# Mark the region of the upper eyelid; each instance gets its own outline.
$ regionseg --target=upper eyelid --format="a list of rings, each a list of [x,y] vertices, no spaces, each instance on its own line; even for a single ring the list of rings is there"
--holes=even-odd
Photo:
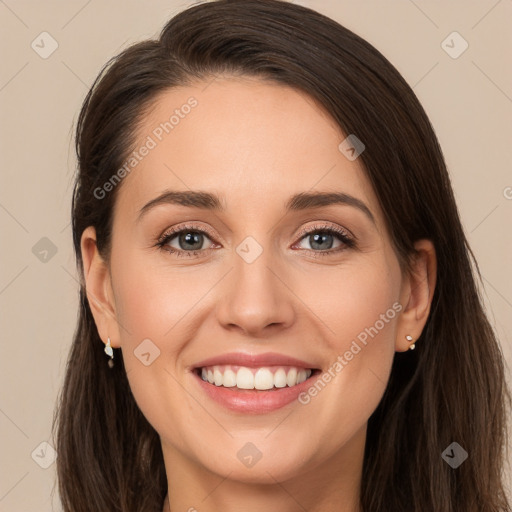
[[[201,226],[190,224],[186,224],[182,226],[178,225],[178,228],[171,228],[164,230],[163,234],[158,237],[158,241],[164,240],[164,239],[170,237],[168,236],[173,236],[187,230],[201,232],[208,235],[213,238],[216,237],[211,233],[209,229]]]
[[[352,240],[356,241],[357,237],[353,235],[351,231],[346,228],[332,224],[326,223],[326,221],[315,221],[321,224],[321,225],[316,224],[300,230],[296,236],[302,237],[307,235],[313,232],[320,231],[324,228],[326,231],[330,230],[334,231],[338,235],[342,234],[351,239]]]

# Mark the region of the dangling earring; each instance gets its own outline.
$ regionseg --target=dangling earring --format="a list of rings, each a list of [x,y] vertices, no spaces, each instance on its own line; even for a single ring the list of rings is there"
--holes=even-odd
[[[404,336],[406,337],[407,341],[409,341],[409,342],[413,340],[413,338],[409,335]],[[412,343],[409,348],[409,350],[414,350],[415,348],[415,343]]]
[[[111,369],[114,365],[113,358],[113,348],[111,347],[110,338],[108,337],[107,343],[104,349],[105,353],[111,358],[108,361],[108,365]]]

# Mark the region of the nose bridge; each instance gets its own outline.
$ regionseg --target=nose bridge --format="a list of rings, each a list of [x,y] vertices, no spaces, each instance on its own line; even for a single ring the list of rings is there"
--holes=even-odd
[[[268,234],[262,233],[259,237],[261,244],[255,237],[249,236],[234,248],[232,261],[233,269],[230,273],[229,284],[222,295],[221,302],[218,308],[218,320],[225,326],[236,325],[243,330],[254,335],[269,325],[289,325],[293,318],[293,305],[291,299],[292,294],[277,276],[279,272],[279,256],[273,249],[273,245]]]

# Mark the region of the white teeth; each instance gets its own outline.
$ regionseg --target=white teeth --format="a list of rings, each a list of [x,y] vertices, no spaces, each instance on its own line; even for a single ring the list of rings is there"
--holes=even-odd
[[[231,367],[230,365],[216,366],[201,369],[201,379],[217,386],[230,387],[236,387],[240,389],[246,389],[269,390],[273,388],[279,388],[292,387],[305,381],[312,373],[311,369],[300,369],[293,367],[286,369],[281,367],[274,371],[268,367],[264,367],[256,369],[245,367]]]
[[[263,390],[270,389],[274,387],[274,379],[272,374],[268,368],[261,368],[257,370],[257,371],[254,377],[254,388],[256,389]]]
[[[242,367],[238,370],[236,378],[237,378],[237,387],[241,389],[254,389],[254,375],[248,368]]]
[[[293,369],[290,369],[287,375],[287,385],[291,387],[297,383],[297,371],[295,368],[291,368]]]
[[[223,376],[223,386],[226,387],[235,387],[237,384],[237,377],[235,373],[230,369],[226,369]]]
[[[223,376],[219,369],[215,368],[214,369],[214,384],[217,386],[221,386],[223,383]]]
[[[274,386],[278,388],[282,388],[286,387],[287,383],[287,378],[286,373],[283,368],[279,368],[274,375]]]

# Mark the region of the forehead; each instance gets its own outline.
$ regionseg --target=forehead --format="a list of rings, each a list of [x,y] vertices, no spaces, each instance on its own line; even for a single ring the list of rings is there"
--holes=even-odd
[[[280,210],[292,194],[319,190],[345,193],[357,197],[369,206],[378,222],[380,215],[377,199],[358,159],[350,161],[338,147],[346,136],[328,113],[306,94],[286,86],[247,77],[241,78],[217,78],[209,82],[198,82],[188,86],[169,89],[159,95],[141,120],[137,131],[136,156],[132,155],[132,166],[123,181],[116,209],[123,209],[124,214],[136,215],[142,206],[166,190],[200,190],[214,192],[221,197],[222,204],[227,211],[261,215],[262,205]]]

